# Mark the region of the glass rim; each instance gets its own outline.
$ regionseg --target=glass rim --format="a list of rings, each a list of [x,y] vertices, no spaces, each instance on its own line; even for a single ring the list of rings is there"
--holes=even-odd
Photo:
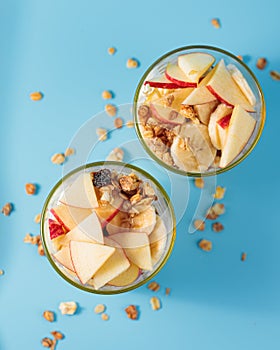
[[[42,210],[40,228],[40,233],[42,242],[46,257],[56,272],[65,280],[72,285],[86,292],[89,292],[93,294],[108,295],[119,294],[131,291],[145,284],[155,276],[163,267],[165,265],[171,254],[173,249],[176,237],[176,218],[174,209],[168,194],[160,183],[151,175],[144,170],[134,165],[115,161],[99,161],[95,162],[92,162],[78,167],[72,170],[61,178],[51,189],[44,203]],[[45,238],[45,222],[48,206],[51,199],[56,190],[61,186],[64,181],[73,175],[79,173],[81,170],[93,167],[103,166],[104,165],[119,165],[136,171],[148,178],[159,190],[168,206],[172,219],[172,230],[168,234],[172,235],[170,244],[167,252],[164,258],[158,267],[148,277],[134,285],[117,290],[107,290],[105,291],[92,289],[74,281],[67,276],[58,268],[49,251]]]
[[[207,177],[224,173],[229,170],[233,168],[242,162],[252,151],[255,147],[258,142],[263,131],[266,117],[266,110],[264,96],[262,89],[255,75],[247,65],[234,54],[225,50],[214,46],[208,45],[190,45],[177,48],[166,53],[160,57],[153,63],[148,67],[140,80],[135,91],[133,102],[133,114],[136,133],[144,149],[149,156],[158,163],[162,166],[174,173],[185,176],[192,177]],[[199,49],[216,51],[217,52],[230,57],[238,62],[249,74],[253,79],[259,91],[261,99],[260,124],[258,132],[255,138],[250,146],[243,156],[238,159],[224,168],[215,170],[208,173],[190,172],[174,168],[161,160],[152,152],[144,140],[139,127],[139,123],[137,119],[137,107],[139,94],[145,80],[149,73],[164,59],[174,54],[184,51],[194,49],[200,50]]]

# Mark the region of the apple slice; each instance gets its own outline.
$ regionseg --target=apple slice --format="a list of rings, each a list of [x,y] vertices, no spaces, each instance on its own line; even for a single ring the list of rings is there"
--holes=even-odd
[[[216,124],[217,131],[221,146],[222,151],[223,150],[225,143],[228,131],[228,129],[231,117],[231,113],[230,115],[226,115],[226,116],[217,121],[217,126]]]
[[[75,271],[72,262],[69,247],[67,247],[69,246],[61,248],[57,253],[53,254],[54,259],[58,261],[60,264],[68,269],[73,272]]]
[[[130,262],[126,257],[121,247],[120,246],[116,247],[116,243],[109,238],[105,238],[105,242],[106,246],[114,246],[116,249],[114,253],[110,257],[101,267],[94,275],[92,279],[87,283],[94,286],[95,289],[99,289],[104,286],[108,282],[115,278],[125,271],[130,267]]]
[[[68,231],[72,230],[75,226],[85,219],[88,216],[92,213],[92,209],[88,209],[73,207],[63,204],[61,204],[51,209],[50,211],[54,216],[58,222],[62,224],[66,229]]]
[[[230,120],[231,118],[231,114],[228,114],[217,121],[218,124],[221,128],[226,129],[229,127]]]
[[[155,227],[153,231],[150,235],[149,237],[151,253],[152,263],[154,267],[161,258],[162,257],[166,247],[167,239],[167,231],[162,219],[158,216],[157,215],[156,223]]]
[[[91,238],[80,229],[79,225],[67,233],[61,241],[61,244],[64,246],[69,246],[70,241],[86,242],[91,243],[97,243],[96,241]]]
[[[180,136],[186,139],[188,146],[192,152],[198,164],[200,171],[206,171],[213,162],[216,154],[216,150],[213,146],[210,139],[207,126],[200,124],[189,123],[182,126],[180,130]]]
[[[217,132],[220,144],[221,149],[222,151],[225,145],[226,140],[228,131],[228,128],[223,128],[217,123],[216,129],[217,127]]]
[[[107,204],[106,206],[102,206],[98,208],[95,209],[95,211],[98,216],[102,226],[102,228],[106,227],[107,224],[114,219],[115,216],[117,215],[121,208],[124,201],[123,199],[119,198],[117,200],[116,198],[112,204]]]
[[[102,229],[101,224],[97,215],[95,212],[91,212],[93,213],[90,215],[80,223],[78,224],[78,228],[91,239],[92,239],[96,242],[102,244],[104,244],[103,230]]]
[[[77,278],[77,276],[75,272],[76,271],[70,271],[72,270],[68,269],[64,266],[64,270],[73,278]]]
[[[232,113],[232,108],[224,104],[220,104],[212,114],[211,114],[208,126],[208,130],[211,141],[213,145],[217,150],[221,150],[222,148],[222,143],[219,134],[218,126],[217,122],[223,118],[228,116],[229,117]]]
[[[198,165],[197,161],[189,147],[187,141],[179,136],[176,136],[173,140],[173,142],[170,149],[170,153],[173,160],[176,166],[180,169],[186,171],[193,172],[197,172],[198,170]]]
[[[149,243],[149,239],[146,233],[138,232],[123,232],[110,236],[110,238],[118,243],[124,250],[126,255],[130,261],[142,269],[152,271],[152,267],[151,254]]]
[[[183,88],[192,87],[197,87],[197,83],[192,81],[189,81],[187,76],[184,73],[179,67],[177,64],[173,64],[169,63],[166,68],[165,75],[167,79]]]
[[[84,242],[70,241],[70,251],[72,263],[77,276],[82,284],[86,284],[91,277],[92,277],[110,257],[115,251],[115,248],[93,243]]]
[[[226,139],[225,144],[223,148],[220,163],[220,167],[223,168],[229,164],[235,159],[245,146],[249,140],[255,128],[256,120],[239,105],[237,105],[233,110],[232,116],[231,116]]]
[[[180,55],[178,58],[178,65],[187,77],[188,81],[197,83],[202,75],[212,66],[215,61],[215,58],[211,55],[207,53],[199,52],[193,52],[188,54]]]
[[[141,269],[140,271],[139,267],[132,263],[131,263],[128,269],[124,272],[107,283],[108,285],[112,285],[118,287],[124,287],[129,285],[136,281],[140,274]]]
[[[249,112],[254,112],[254,109],[248,101],[244,95],[231,76],[226,67],[223,58],[206,77],[202,81],[200,86],[206,86],[211,93],[219,100],[224,103],[232,107],[236,105],[241,105],[241,107]]]
[[[167,107],[160,105],[150,104],[150,109],[152,113],[153,116],[158,120],[163,123],[174,125],[179,125],[183,124],[186,120],[186,118],[173,109],[169,107]]]
[[[95,208],[99,206],[91,176],[91,174],[85,172],[80,174],[77,178],[70,186],[65,189],[64,193],[60,199],[60,202],[67,205],[80,208]]]
[[[104,244],[103,230],[102,229],[101,224],[95,212],[94,212],[86,218],[69,232],[67,234],[64,240],[63,241],[63,245],[69,244],[70,240],[89,242],[94,243]]]
[[[231,64],[227,65],[227,68],[232,77],[243,93],[252,106],[254,107],[256,103],[256,98],[254,94],[247,81],[241,72],[235,65]]]
[[[200,84],[197,88],[192,91],[182,103],[182,104],[189,105],[195,105],[209,103],[217,100],[215,96],[212,94],[210,92],[207,88],[206,86],[200,86]]]
[[[207,103],[194,105],[193,107],[199,119],[204,125],[208,125],[211,113],[214,111],[219,103],[218,100],[216,100],[212,101]]]
[[[182,87],[179,85],[173,82],[172,82],[166,78],[165,74],[161,75],[163,76],[153,78],[146,81],[145,81],[144,85],[149,85],[150,87],[168,89],[178,89]]]
[[[48,222],[50,235],[50,239],[52,240],[62,235],[65,235],[67,232],[66,228],[60,223],[55,220],[51,219],[49,219]]]
[[[192,88],[181,88],[183,89],[178,89],[171,92],[160,97],[156,98],[154,98],[152,102],[156,105],[162,105],[166,107],[170,107],[175,110],[180,110],[182,102],[191,94],[194,89]],[[208,93],[211,95],[209,92]]]
[[[65,234],[63,235],[57,236],[57,237],[51,240],[53,246],[56,251],[60,250],[64,245],[64,241],[67,235]]]

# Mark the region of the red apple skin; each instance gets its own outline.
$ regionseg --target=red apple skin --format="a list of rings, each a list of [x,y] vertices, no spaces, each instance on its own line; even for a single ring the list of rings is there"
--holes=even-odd
[[[152,104],[150,104],[150,109],[152,113],[152,114],[156,119],[165,124],[177,125],[181,125],[183,123],[179,123],[173,120],[171,120],[163,118],[158,114],[156,109],[154,105]]]
[[[119,213],[121,206],[118,208],[116,208],[116,209],[106,220],[102,220],[101,225],[102,229],[104,229],[109,222]]]
[[[197,87],[197,83],[193,82],[189,82],[183,81],[178,80],[173,77],[170,76],[167,72],[168,71],[165,71],[165,75],[167,79],[176,84],[180,87],[185,88],[195,88]]]
[[[224,117],[217,121],[217,122],[223,129],[227,129],[229,125],[231,117],[231,114],[225,116]]]
[[[60,223],[54,220],[51,219],[50,218],[48,222],[49,224],[50,239],[52,240],[62,235],[65,235],[66,231]]]
[[[235,106],[231,104],[227,101],[226,101],[219,96],[211,86],[206,86],[210,93],[216,97],[219,101],[227,105],[228,106],[233,107]]]
[[[66,232],[69,232],[70,230],[63,222],[60,218],[56,213],[54,210],[55,209],[50,209],[50,211],[56,219],[62,226],[64,229],[65,227]]]
[[[173,89],[178,89],[182,87],[177,84],[172,82],[162,82],[150,81],[146,81],[145,80],[144,85],[150,85],[150,87],[156,88]]]

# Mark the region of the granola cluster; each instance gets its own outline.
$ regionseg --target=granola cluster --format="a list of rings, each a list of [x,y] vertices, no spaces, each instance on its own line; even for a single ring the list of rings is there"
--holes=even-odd
[[[149,208],[153,201],[157,199],[153,187],[148,182],[144,182],[133,172],[128,175],[120,174],[115,171],[108,171],[107,169],[103,169],[96,173],[92,173],[93,181],[98,191],[100,206],[105,206],[111,203],[112,204],[117,198],[121,198],[123,200],[122,205],[122,210],[127,213],[132,217],[134,215],[144,211]]]

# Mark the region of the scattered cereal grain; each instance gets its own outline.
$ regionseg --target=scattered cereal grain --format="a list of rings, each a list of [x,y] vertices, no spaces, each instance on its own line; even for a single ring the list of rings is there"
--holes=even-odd
[[[30,94],[30,99],[34,101],[38,101],[42,99],[43,98],[43,94],[40,92],[33,92],[31,93]]]
[[[96,314],[100,314],[104,312],[106,308],[104,304],[97,304],[94,309],[94,311]]]
[[[64,163],[65,159],[65,155],[62,153],[56,153],[51,157],[51,161],[53,164],[57,164],[59,165]]]
[[[32,183],[27,183],[25,186],[26,193],[29,195],[34,195],[36,192],[36,185]]]
[[[203,251],[207,251],[208,252],[212,250],[212,242],[208,240],[204,239],[201,239],[198,243],[199,248],[203,250]]]
[[[258,59],[256,65],[257,68],[261,70],[263,70],[267,65],[267,59],[263,57],[259,58]]]
[[[159,310],[161,308],[161,304],[160,299],[156,297],[152,297],[150,300],[150,302],[151,306],[154,311]]]
[[[126,64],[127,68],[132,69],[132,68],[136,68],[140,65],[139,64],[138,60],[134,59],[135,58],[132,58],[128,59]]]
[[[205,182],[204,184],[204,179],[202,178],[196,178],[194,181],[196,187],[201,189],[204,188]]]
[[[2,212],[5,216],[9,216],[13,209],[13,207],[11,203],[6,203],[2,208]]]
[[[196,230],[200,231],[204,231],[205,229],[205,222],[202,220],[198,219],[194,221],[193,226],[194,226]]]
[[[220,20],[217,18],[213,18],[211,21],[211,23],[213,26],[214,27],[217,29],[219,29],[221,26]]]

